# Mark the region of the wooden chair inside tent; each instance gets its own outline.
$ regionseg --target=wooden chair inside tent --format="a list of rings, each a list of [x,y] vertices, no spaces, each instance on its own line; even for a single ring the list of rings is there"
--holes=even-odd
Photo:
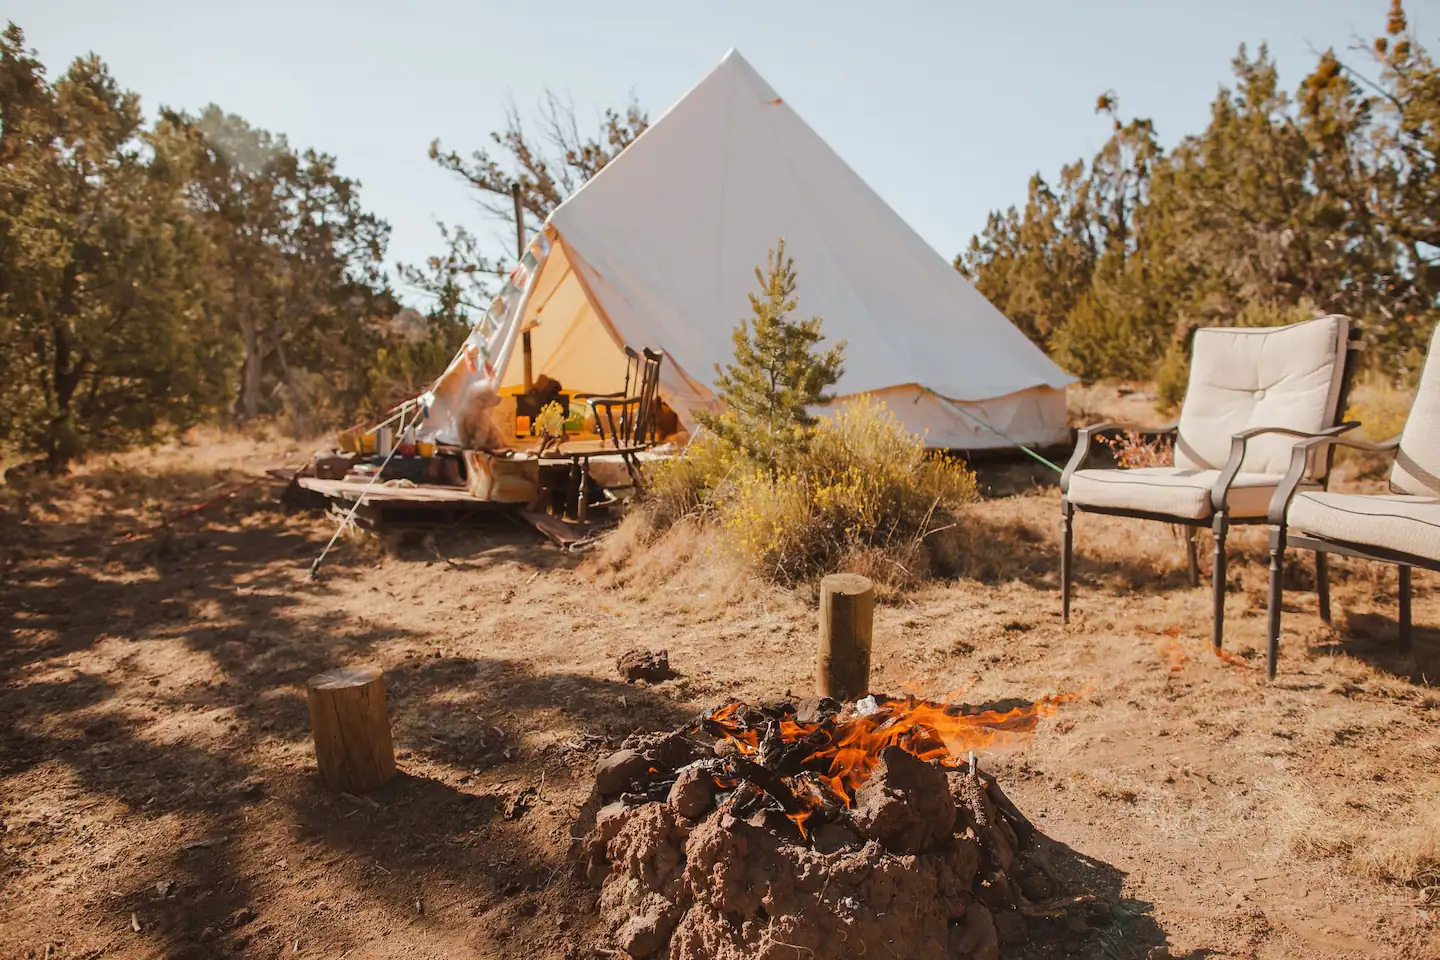
[[[627,346],[623,349],[627,359],[627,363],[624,384],[620,391],[609,393],[578,393],[574,395],[575,399],[584,401],[605,400],[619,400],[628,396],[632,382],[638,382],[642,357],[631,348]]]
[[[642,357],[626,346],[625,351],[632,364],[638,366],[638,376],[635,381],[636,393],[630,396],[595,398],[589,401],[595,413],[596,430],[602,439],[618,449],[635,448],[635,452],[658,442],[655,411],[657,405],[659,376],[663,354],[644,347]],[[630,464],[634,454],[622,454]],[[630,373],[627,367],[627,390],[630,382]]]
[[[589,461],[596,456],[620,455],[637,489],[642,483],[636,455],[658,441],[655,412],[658,401],[659,375],[663,354],[646,348],[639,354],[627,347],[625,352],[632,364],[627,370],[627,389],[634,387],[634,395],[594,397],[585,400],[593,410],[599,441],[580,441],[564,444],[540,455],[542,461],[568,461],[571,465],[571,487],[575,501],[575,517],[582,525],[588,522],[589,502]]]

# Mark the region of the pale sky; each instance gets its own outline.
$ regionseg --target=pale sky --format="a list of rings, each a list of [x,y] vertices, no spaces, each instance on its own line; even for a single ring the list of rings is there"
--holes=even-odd
[[[632,89],[654,118],[736,47],[817,132],[947,260],[964,247],[991,210],[1022,202],[1033,171],[1053,177],[1062,163],[1093,154],[1108,134],[1107,121],[1092,112],[1097,94],[1114,88],[1125,116],[1150,116],[1165,145],[1201,128],[1239,44],[1268,42],[1290,90],[1313,67],[1317,51],[1383,32],[1389,0],[1012,0],[761,2],[750,0],[553,0],[543,3],[262,0],[229,4],[203,0],[10,0],[3,15],[19,23],[54,78],[80,53],[97,51],[152,115],[162,104],[196,111],[211,101],[292,142],[338,155],[341,172],[363,181],[362,201],[393,225],[389,259],[416,262],[440,248],[435,220],[458,222],[498,239],[504,232],[483,220],[467,188],[426,158],[431,138],[467,153],[501,125],[508,97],[530,112],[546,85],[573,99],[583,120],[624,102]],[[1426,45],[1440,46],[1440,0],[1409,0],[1407,13]]]

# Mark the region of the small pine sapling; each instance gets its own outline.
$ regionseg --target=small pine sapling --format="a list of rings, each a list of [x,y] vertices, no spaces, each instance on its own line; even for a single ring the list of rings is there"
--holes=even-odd
[[[750,295],[751,316],[734,329],[735,360],[722,369],[717,363],[717,394],[725,407],[722,413],[701,415],[701,424],[776,477],[791,453],[803,449],[816,417],[809,411],[834,399],[829,391],[842,374],[843,340],[822,351],[821,317],[796,320],[790,316],[797,307],[797,276],[792,259],[786,256],[783,237],[767,255],[764,270],[755,270],[760,293]]]

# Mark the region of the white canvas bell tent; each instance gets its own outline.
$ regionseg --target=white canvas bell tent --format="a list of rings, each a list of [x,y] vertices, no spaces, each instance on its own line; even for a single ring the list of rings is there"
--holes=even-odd
[[[621,389],[625,374],[624,346],[663,350],[661,394],[688,426],[696,409],[714,405],[715,366],[733,358],[732,329],[750,314],[748,296],[757,289],[754,271],[782,236],[798,273],[798,316],[820,315],[827,341],[845,340],[844,373],[835,391],[840,398],[869,392],[883,398],[902,421],[935,448],[976,449],[1066,440],[1065,374],[923,240],[733,51],[612,162],[554,211],[487,317],[427,399],[431,404],[427,425],[443,439],[453,439],[454,400],[473,376],[497,375],[502,389],[523,383],[520,331],[531,333],[533,371],[549,375],[570,392],[606,393]]]

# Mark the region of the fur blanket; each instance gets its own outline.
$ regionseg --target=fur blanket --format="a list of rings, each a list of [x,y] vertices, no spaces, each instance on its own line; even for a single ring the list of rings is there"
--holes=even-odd
[[[505,432],[496,421],[494,414],[500,402],[499,390],[492,381],[479,380],[466,389],[462,396],[457,421],[459,435],[463,448],[486,451],[494,451],[506,449],[510,446]]]

